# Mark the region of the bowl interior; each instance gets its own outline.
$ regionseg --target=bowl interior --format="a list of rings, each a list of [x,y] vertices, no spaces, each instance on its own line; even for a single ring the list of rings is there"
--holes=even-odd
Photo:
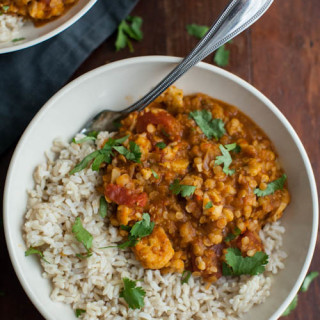
[[[15,42],[10,41],[6,42],[0,42],[0,54],[3,53],[14,51],[29,47],[36,44],[48,39],[54,36],[67,28],[75,22],[90,9],[97,0],[79,0],[76,4],[66,11],[66,13],[51,22],[47,23],[40,27],[35,27],[31,21],[26,21],[21,29],[20,33],[20,37],[25,39],[21,41]]]
[[[178,59],[167,57],[142,57],[126,60],[107,65],[93,71],[72,82],[53,97],[37,115],[29,126],[19,143],[11,163],[6,183],[4,212],[6,236],[11,258],[17,274],[25,290],[40,312],[48,319],[76,319],[69,306],[52,302],[49,297],[50,293],[50,283],[41,277],[41,268],[36,258],[24,258],[25,247],[22,232],[27,197],[26,189],[33,186],[32,173],[37,164],[45,161],[44,152],[50,148],[53,139],[59,136],[67,140],[74,136],[86,120],[104,108],[121,109],[145,93],[173,68]],[[285,262],[286,268],[274,278],[270,297],[262,305],[255,307],[244,317],[248,320],[259,319],[277,319],[291,300],[300,286],[309,265],[315,245],[317,226],[317,198],[314,180],[310,164],[301,143],[290,125],[278,110],[260,93],[244,81],[225,71],[207,64],[200,63],[180,79],[176,84],[186,94],[201,92],[235,105],[254,120],[266,133],[274,143],[279,154],[281,162],[288,176],[289,189],[292,197],[291,203],[285,213],[282,222],[286,229],[284,240],[284,250],[289,254]]]

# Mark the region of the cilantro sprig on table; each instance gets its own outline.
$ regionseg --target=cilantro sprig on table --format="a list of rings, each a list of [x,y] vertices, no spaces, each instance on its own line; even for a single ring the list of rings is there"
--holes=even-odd
[[[178,179],[175,179],[173,183],[171,185],[170,183],[169,190],[170,190],[176,195],[181,194],[182,198],[183,197],[191,196],[194,192],[196,189],[196,187],[194,186],[180,184]]]
[[[223,275],[228,276],[252,275],[257,275],[263,273],[265,270],[265,266],[268,262],[268,255],[262,251],[256,252],[254,256],[250,257],[242,257],[241,251],[237,248],[232,248],[228,248],[225,256],[226,260],[222,265],[222,269]]]
[[[144,298],[146,294],[142,287],[139,287],[136,285],[137,281],[134,281],[128,278],[123,278],[124,287],[120,292],[120,297],[124,298],[128,305],[130,309],[140,309],[145,306],[144,305]]]
[[[212,119],[212,115],[210,111],[204,109],[202,110],[197,110],[193,112],[190,112],[189,115],[197,124],[208,139],[212,139],[213,137],[217,140],[221,138],[225,133],[224,122],[220,119]]]
[[[215,52],[213,60],[218,66],[225,67],[229,64],[230,52],[230,50],[226,49],[226,45],[222,45]],[[190,35],[194,36],[199,39],[203,38],[209,29],[209,27],[204,25],[192,24],[190,24],[186,26],[187,31]]]
[[[260,197],[266,196],[274,193],[274,192],[278,190],[282,190],[284,186],[284,184],[287,178],[286,174],[284,174],[278,179],[273,181],[268,184],[266,189],[264,190],[257,188],[254,190],[254,194],[255,194]]]
[[[319,276],[319,272],[313,271],[315,272],[310,272],[305,278],[301,286],[299,291],[302,292],[306,292],[308,289],[312,281]],[[297,294],[287,308],[282,315],[283,317],[288,315],[297,307],[298,301],[298,294]]]
[[[113,246],[103,247],[99,249],[112,248],[117,247],[121,249],[125,249],[130,247],[134,247],[142,238],[147,236],[151,234],[153,230],[155,225],[154,222],[151,222],[149,213],[143,213],[142,218],[143,219],[137,222],[131,227],[132,226],[127,226],[121,225],[120,227],[121,229],[129,232],[128,239],[127,241],[116,246]]]
[[[124,21],[123,19],[118,27],[117,38],[115,44],[116,50],[118,51],[124,48],[128,45],[130,52],[134,52],[134,50],[131,42],[130,39],[138,41],[141,41],[143,38],[143,33],[141,29],[143,21],[142,17],[136,16],[128,16]]]
[[[47,263],[50,263],[44,258],[44,254],[39,250],[33,247],[31,247],[25,251],[25,256],[29,256],[34,254],[38,255],[41,259]]]
[[[219,148],[222,154],[222,156],[217,156],[215,161],[215,165],[218,165],[223,164],[223,172],[227,175],[231,175],[235,173],[235,170],[229,168],[232,162],[232,158],[229,152],[229,151],[236,150],[237,150],[237,144],[231,144],[223,146],[220,143]]]
[[[83,226],[80,217],[77,217],[72,227],[72,231],[79,242],[81,242],[87,251],[87,255],[77,254],[76,255],[78,258],[83,259],[90,257],[92,254],[91,248],[92,246],[93,237]]]

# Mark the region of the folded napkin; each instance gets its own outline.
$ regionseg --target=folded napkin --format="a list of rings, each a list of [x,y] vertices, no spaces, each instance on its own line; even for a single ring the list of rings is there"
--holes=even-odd
[[[87,14],[67,30],[52,39],[30,48],[12,53],[0,55],[0,154],[4,152],[8,147],[15,143],[27,125],[38,110],[55,92],[61,88],[81,64],[90,54],[95,49],[108,37],[114,32],[120,21],[128,15],[138,0],[99,0]]]

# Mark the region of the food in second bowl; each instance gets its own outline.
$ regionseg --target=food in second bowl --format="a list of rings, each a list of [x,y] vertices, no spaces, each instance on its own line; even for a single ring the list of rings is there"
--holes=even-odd
[[[0,42],[12,41],[15,42],[23,40],[20,36],[20,32],[25,20],[31,20],[36,25],[40,25],[60,16],[79,0],[0,0]]]
[[[286,178],[279,164],[272,143],[254,123],[237,109],[202,94],[183,97],[182,90],[171,88],[142,112],[130,114],[122,123],[118,133],[112,136],[101,132],[97,138],[78,136],[73,143],[54,142],[55,158],[48,158],[47,163],[37,168],[35,175],[36,187],[30,192],[24,234],[29,253],[37,253],[42,256],[44,276],[52,280],[53,289],[51,298],[68,303],[85,319],[184,319],[188,317],[194,319],[235,319],[268,296],[272,279],[269,274],[283,267],[285,253],[281,251],[283,227],[277,222],[290,199],[285,183]]]

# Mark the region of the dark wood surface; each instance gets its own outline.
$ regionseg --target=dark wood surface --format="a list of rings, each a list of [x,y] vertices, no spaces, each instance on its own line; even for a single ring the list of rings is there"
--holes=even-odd
[[[276,0],[268,12],[251,28],[237,37],[229,47],[231,51],[231,60],[227,69],[251,83],[273,101],[289,120],[299,135],[309,155],[319,187],[320,181],[320,106],[319,98],[320,88],[320,0]],[[210,25],[227,2],[223,0],[141,0],[132,13],[144,18],[144,38],[142,42],[133,44],[135,50],[133,54],[126,49],[115,53],[114,46],[115,36],[113,36],[98,48],[83,64],[75,74],[73,78],[101,65],[124,58],[145,55],[166,55],[185,56],[196,43],[196,39],[188,35],[185,30],[186,24],[194,23]],[[26,295],[19,283],[11,265],[5,244],[3,230],[0,236],[0,266],[1,270],[0,285],[0,319],[29,320],[43,319]],[[307,292],[300,294],[298,308],[285,319],[292,320],[320,320],[320,277],[318,277]],[[0,176],[1,196],[6,172],[12,152],[0,158]],[[310,269],[312,271],[320,271],[320,247],[318,238],[318,245]],[[212,55],[205,60],[212,64]]]

